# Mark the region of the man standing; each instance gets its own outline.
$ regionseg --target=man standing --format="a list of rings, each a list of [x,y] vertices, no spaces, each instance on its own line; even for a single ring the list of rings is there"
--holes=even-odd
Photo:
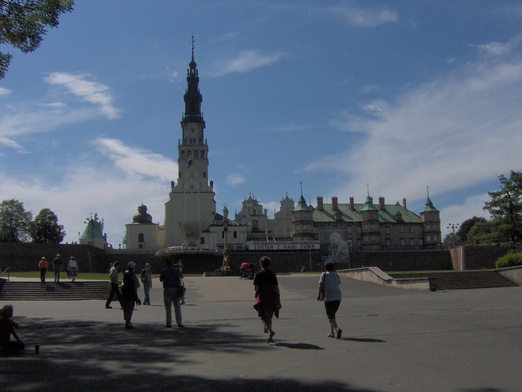
[[[110,305],[113,299],[113,298],[115,294],[117,298],[120,303],[120,306],[122,306],[121,301],[121,295],[118,284],[118,273],[119,261],[115,261],[110,269],[110,278],[111,290],[105,306],[106,309],[113,309]]]
[[[40,271],[41,284],[43,287],[46,283],[45,284],[46,273],[48,269],[49,266],[47,261],[45,257],[42,257],[38,264],[38,267]]]
[[[59,283],[60,277],[60,272],[62,268],[63,263],[61,259],[61,255],[59,254],[57,254],[52,263],[53,267],[54,275],[54,281],[55,283]]]
[[[172,305],[174,305],[175,317],[178,327],[185,327],[182,323],[182,316],[180,302],[180,298],[182,294],[180,296],[180,291],[182,287],[181,279],[183,279],[183,275],[180,270],[172,266],[172,260],[168,259],[166,261],[166,267],[160,272],[160,280],[163,284],[164,294],[164,302],[166,314],[166,328],[172,328]]]

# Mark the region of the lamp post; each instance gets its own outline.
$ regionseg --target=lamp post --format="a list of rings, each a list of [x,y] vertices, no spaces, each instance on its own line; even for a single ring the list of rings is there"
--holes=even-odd
[[[456,231],[455,233],[456,228],[458,228],[460,224],[458,223],[455,224],[449,223],[447,227],[449,230],[450,228],[452,229],[453,241],[453,248],[456,248]]]

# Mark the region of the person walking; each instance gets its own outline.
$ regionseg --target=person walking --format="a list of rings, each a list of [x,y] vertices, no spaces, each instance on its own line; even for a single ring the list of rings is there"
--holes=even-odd
[[[146,263],[145,268],[141,271],[140,276],[144,291],[144,298],[143,305],[150,305],[150,290],[152,287],[152,274],[150,266],[150,263]]]
[[[71,256],[67,265],[67,276],[71,277],[70,278],[73,283],[76,279],[76,275],[78,275],[78,263],[74,257],[75,256]]]
[[[72,282],[76,282],[75,281],[77,274],[78,268],[78,264],[74,257],[75,256],[71,256],[69,261],[68,263],[67,272],[68,276],[72,279]]]
[[[338,311],[342,298],[342,293],[340,289],[340,284],[341,284],[339,275],[334,271],[335,267],[333,262],[329,261],[325,264],[326,271],[321,274],[319,282],[319,291],[324,293],[324,302],[326,313],[330,326],[330,333],[326,336],[339,339],[341,339],[342,331],[339,327],[336,321],[336,312]]]
[[[181,280],[183,279],[183,274],[178,268],[174,268],[172,264],[173,264],[171,259],[166,259],[166,267],[161,270],[160,275],[160,280],[163,284],[163,291],[164,303],[166,314],[166,328],[172,328],[172,306],[174,306],[175,317],[177,326],[181,328],[184,327],[182,320],[182,315],[180,303],[180,298],[183,297],[183,289]]]
[[[110,305],[112,301],[114,296],[116,296],[119,302],[121,307],[123,308],[120,290],[118,284],[119,283],[118,278],[118,273],[119,261],[115,261],[110,269],[110,278],[111,290],[105,305],[105,309],[113,309]]]
[[[0,353],[8,355],[11,354],[19,354],[23,353],[25,349],[25,345],[20,339],[15,331],[15,328],[19,328],[19,326],[12,318],[14,311],[12,305],[5,305],[0,310]],[[10,338],[11,334],[17,341],[11,341]]]
[[[275,334],[272,327],[272,321],[274,314],[278,319],[281,306],[280,299],[280,294],[277,277],[273,271],[269,268],[271,264],[271,259],[264,255],[260,260],[261,270],[255,274],[253,284],[254,284],[256,303],[255,301],[254,307],[262,321],[264,328],[264,332],[269,334],[268,335],[267,343],[273,343],[273,337]]]
[[[59,283],[60,279],[60,273],[63,266],[63,262],[60,254],[57,254],[52,263],[54,275],[54,281],[55,283]]]
[[[132,324],[132,317],[135,303],[137,305],[141,305],[141,301],[138,295],[138,291],[139,283],[134,271],[136,265],[134,261],[129,261],[127,265],[127,269],[124,274],[123,279],[123,284],[121,290],[121,300],[125,323],[125,329],[134,329],[134,326]]]
[[[49,267],[48,262],[47,262],[45,257],[42,257],[40,261],[38,263],[38,267],[40,271],[40,275],[41,285],[44,286],[46,285],[45,278],[46,280],[46,273]]]

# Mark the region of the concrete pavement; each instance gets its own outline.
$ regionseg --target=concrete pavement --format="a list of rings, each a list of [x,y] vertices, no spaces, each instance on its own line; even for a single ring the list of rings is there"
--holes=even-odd
[[[134,313],[135,330],[124,330],[122,311],[116,306],[111,310],[104,309],[104,301],[14,302],[15,318],[22,326],[18,333],[29,349],[22,357],[0,357],[0,383],[2,391],[110,391],[172,390],[191,391],[368,391],[516,392],[521,390],[520,351],[522,340],[522,288],[485,289],[438,292],[410,291],[342,278],[343,299],[338,315],[338,323],[344,332],[341,340],[327,338],[328,324],[322,303],[316,301],[318,275],[279,275],[283,306],[280,319],[274,321],[275,344],[267,345],[260,321],[252,307],[254,296],[251,280],[241,280],[237,277],[186,277],[187,304],[182,307],[185,329],[166,329],[161,286],[154,280],[151,306],[140,306]],[[33,344],[41,344],[40,354],[34,354]]]

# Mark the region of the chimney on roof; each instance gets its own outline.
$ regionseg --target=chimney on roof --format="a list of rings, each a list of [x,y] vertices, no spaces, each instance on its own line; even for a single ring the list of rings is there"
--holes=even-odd
[[[353,195],[351,198],[350,196],[350,210],[353,210],[351,211],[355,210],[354,199]]]
[[[338,197],[334,196],[332,198],[332,207],[334,211],[337,211],[338,209]]]
[[[403,198],[403,206],[406,210],[407,208],[407,202],[406,198]]]
[[[323,198],[322,196],[318,196],[317,199],[317,209],[322,211],[323,209]]]
[[[383,197],[379,197],[379,206],[380,210],[385,211],[385,198]]]

